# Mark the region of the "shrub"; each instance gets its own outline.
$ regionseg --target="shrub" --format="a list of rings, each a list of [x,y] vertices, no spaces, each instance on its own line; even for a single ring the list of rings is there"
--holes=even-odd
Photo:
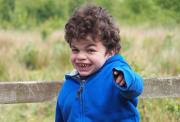
[[[17,53],[20,61],[20,62],[24,64],[25,65],[27,69],[33,70],[38,68],[38,52],[34,45],[32,43],[28,43],[25,47],[20,50],[19,49]]]

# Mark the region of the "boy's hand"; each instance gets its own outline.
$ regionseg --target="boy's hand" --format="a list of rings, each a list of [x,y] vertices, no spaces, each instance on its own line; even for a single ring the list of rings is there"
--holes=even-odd
[[[124,80],[123,73],[120,71],[115,71],[117,70],[113,71],[115,82],[121,86],[125,86],[126,84]]]

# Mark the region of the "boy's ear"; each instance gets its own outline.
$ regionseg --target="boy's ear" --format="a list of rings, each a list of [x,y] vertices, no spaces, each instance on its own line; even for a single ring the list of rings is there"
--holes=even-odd
[[[115,50],[111,50],[110,53],[111,56],[115,55]]]
[[[107,51],[106,54],[106,55],[111,56],[115,55],[115,51],[113,50],[109,50],[111,51]]]

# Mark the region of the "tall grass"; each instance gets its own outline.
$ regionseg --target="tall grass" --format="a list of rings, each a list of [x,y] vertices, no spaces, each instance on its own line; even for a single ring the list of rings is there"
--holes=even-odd
[[[21,81],[26,80],[64,80],[64,73],[73,70],[69,57],[70,52],[67,44],[63,38],[63,33],[60,29],[51,33],[44,38],[41,32],[34,32],[0,31],[0,81],[12,81],[17,80]],[[180,76],[180,54],[179,56],[180,48],[179,49],[180,42],[180,32],[179,28],[146,28],[140,27],[134,28],[126,27],[122,27],[121,30],[122,48],[121,53],[137,72],[138,72],[144,77],[176,76]],[[22,104],[10,105],[0,105],[0,122],[39,122],[37,121],[47,122],[54,121],[55,101],[51,101],[53,102],[41,103]],[[180,99],[174,99],[140,99],[138,108],[141,114],[141,118],[142,122],[176,122],[180,121]]]

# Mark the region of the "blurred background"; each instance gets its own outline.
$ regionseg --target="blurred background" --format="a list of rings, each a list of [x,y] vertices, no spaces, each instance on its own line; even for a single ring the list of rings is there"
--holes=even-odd
[[[64,26],[68,19],[76,8],[81,5],[87,3],[92,3],[100,5],[108,10],[113,17],[120,29],[120,34],[122,42],[122,48],[121,53],[135,70],[145,78],[156,77],[180,76],[180,48],[178,48],[180,44],[180,4],[179,0],[0,0],[0,82],[4,81],[8,82],[15,81],[38,80],[45,80],[50,81],[59,80],[63,80],[65,73],[72,70],[72,66],[69,60],[69,51],[68,46],[64,40]],[[51,101],[51,102],[4,105],[0,105],[0,122],[54,122],[55,105],[56,101]],[[180,122],[180,98],[164,98],[162,99],[140,99],[138,108],[141,114],[141,122]]]

